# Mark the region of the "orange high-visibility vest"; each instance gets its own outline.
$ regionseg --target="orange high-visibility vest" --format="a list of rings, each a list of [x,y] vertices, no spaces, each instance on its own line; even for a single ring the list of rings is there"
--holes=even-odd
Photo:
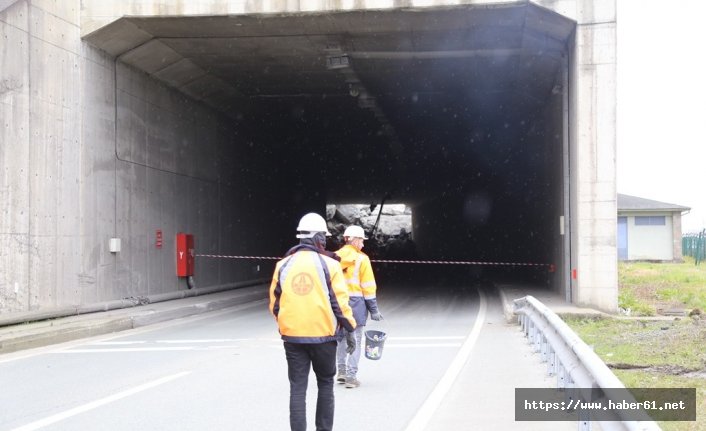
[[[307,248],[303,248],[277,262],[270,288],[270,310],[277,322],[282,339],[289,342],[300,343],[321,343],[335,340],[335,334],[340,325],[351,332],[356,326],[349,303],[349,297],[340,265],[336,260]]]

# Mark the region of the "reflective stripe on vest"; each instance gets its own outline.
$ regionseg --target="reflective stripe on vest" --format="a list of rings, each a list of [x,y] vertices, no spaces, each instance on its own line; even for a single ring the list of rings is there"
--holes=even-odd
[[[350,286],[358,287],[358,291],[361,287],[360,278],[360,270],[364,256],[362,255],[357,255],[355,263],[353,269],[353,273],[351,277],[346,279],[346,283]],[[352,295],[355,296],[363,296],[361,295]]]

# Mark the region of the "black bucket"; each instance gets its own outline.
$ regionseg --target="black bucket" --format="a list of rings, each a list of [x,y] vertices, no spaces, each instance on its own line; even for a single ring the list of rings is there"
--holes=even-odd
[[[373,330],[365,331],[365,357],[372,360],[378,360],[382,357],[383,348],[386,337],[386,333],[381,331]]]

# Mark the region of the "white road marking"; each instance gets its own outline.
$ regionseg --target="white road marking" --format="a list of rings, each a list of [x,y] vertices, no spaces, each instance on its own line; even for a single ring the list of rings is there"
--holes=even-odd
[[[234,306],[219,310],[212,311],[144,326],[136,328],[103,335],[99,335],[65,342],[57,344],[29,349],[16,352],[6,353],[0,354],[0,364],[2,364],[37,356],[45,354],[57,353],[59,349],[69,349],[75,346],[80,346],[92,343],[157,331],[158,330],[195,322],[231,313],[236,310],[243,310],[256,307],[266,303],[268,299],[264,299]]]
[[[77,407],[16,428],[9,431],[29,431],[36,430],[74,416],[88,411],[121,399],[140,392],[160,385],[184,376],[190,374],[190,371],[185,371],[158,379],[115,394]]]
[[[439,347],[460,347],[463,345],[460,343],[419,343],[401,344],[397,344],[393,343],[391,344],[385,344],[384,347],[385,349],[390,348],[418,348]]]
[[[235,349],[242,349],[242,346],[228,345],[219,345],[217,346],[208,346],[204,349],[212,350],[216,350]]]
[[[466,339],[467,336],[463,335],[464,336],[420,336],[400,337],[396,336],[392,337],[388,337],[387,340],[455,340],[453,339],[461,340]]]
[[[66,348],[56,349],[49,352],[54,354],[87,353],[112,353],[135,352],[183,351],[211,350],[224,349],[238,349],[243,348],[243,344],[224,344],[205,346],[202,344],[209,343],[228,343],[257,342],[276,343],[281,341],[275,338],[240,338],[238,339],[196,339],[164,340],[148,341],[144,340],[138,341],[112,342],[96,342],[88,344],[90,346],[100,346],[142,344],[140,347],[123,347],[101,348]],[[191,346],[160,346],[155,344],[195,344]]]
[[[193,346],[183,346],[181,347],[137,347],[115,348],[93,349],[78,349],[58,350],[50,353],[64,354],[81,353],[105,353],[128,352],[143,352],[166,351],[176,351],[197,350],[197,347]]]
[[[90,345],[126,345],[139,344],[143,344],[147,342],[145,341],[99,341],[101,342],[89,343],[87,344]]]
[[[193,346],[171,347],[145,347],[123,348],[88,349],[81,349],[59,350],[50,353],[60,354],[83,353],[114,353],[137,352],[148,352],[171,351],[190,351],[207,350],[230,349],[242,349],[242,346],[232,345],[215,345],[213,346]]]
[[[485,294],[479,290],[480,303],[477,317],[471,330],[463,345],[442,377],[410,422],[405,431],[423,431],[431,419],[436,410],[460,373],[468,359],[475,344],[485,320],[486,310],[486,301]]]
[[[144,346],[136,347],[92,348],[80,348],[55,350],[49,353],[112,353],[135,352],[182,351],[212,349],[210,350],[242,348],[242,345],[215,345],[205,346],[201,344],[212,343],[223,343],[260,342],[277,343],[281,341],[274,338],[236,338],[232,339],[186,339],[149,341],[145,340],[133,341],[105,341],[90,343],[89,346],[115,346],[140,344]],[[434,341],[462,340],[468,337],[462,336],[421,336],[417,337],[392,337],[388,338],[384,348],[460,348],[463,343],[452,343],[446,342],[434,343]],[[148,346],[147,343],[158,344],[195,344],[198,346]],[[398,343],[394,341],[433,341],[424,343]]]
[[[222,343],[229,342],[250,341],[255,339],[241,338],[239,339],[197,339],[175,340],[159,340],[155,341],[156,343],[173,344],[178,344],[201,343]]]

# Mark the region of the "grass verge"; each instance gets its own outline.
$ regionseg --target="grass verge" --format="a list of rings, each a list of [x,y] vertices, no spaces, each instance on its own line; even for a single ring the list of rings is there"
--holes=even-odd
[[[565,318],[566,323],[586,342],[628,388],[661,388],[694,387],[697,391],[697,401],[696,422],[658,422],[664,431],[706,431],[706,316],[703,312],[706,308],[706,264],[694,265],[693,259],[687,258],[684,263],[619,263],[619,306],[633,317],[597,319],[579,318]],[[666,317],[662,315],[683,310],[687,315],[690,311],[693,316]]]
[[[598,319],[565,318],[566,323],[586,342],[628,388],[647,388],[694,387],[697,391],[697,422],[658,422],[664,431],[706,431],[706,369],[706,351],[702,348],[706,343],[706,319],[688,317],[670,320],[618,319],[614,318]]]
[[[650,316],[660,314],[670,310],[684,309],[688,311],[697,309],[701,311],[706,310],[706,264],[695,265],[692,257],[686,257],[683,263],[620,262],[618,266],[619,286],[619,306],[634,316]]]

